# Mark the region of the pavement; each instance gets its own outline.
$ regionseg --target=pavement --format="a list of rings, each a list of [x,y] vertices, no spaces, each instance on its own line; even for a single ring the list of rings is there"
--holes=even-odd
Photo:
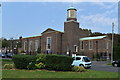
[[[92,61],[92,67],[89,69],[102,71],[115,72],[119,72],[120,74],[120,67],[114,67],[111,65],[106,65],[110,63],[110,61]]]

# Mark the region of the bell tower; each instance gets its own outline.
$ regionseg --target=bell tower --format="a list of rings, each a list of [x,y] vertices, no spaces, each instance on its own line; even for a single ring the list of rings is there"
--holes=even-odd
[[[63,43],[63,51],[66,55],[67,54],[71,55],[78,51],[75,50],[76,47],[78,47],[79,41],[79,30],[80,32],[79,26],[79,22],[77,22],[77,18],[76,13],[77,10],[73,7],[69,7],[67,10],[67,18],[65,22],[64,23],[64,28]]]
[[[76,11],[78,11],[73,7],[69,7],[67,10],[67,21],[77,21],[76,15]]]

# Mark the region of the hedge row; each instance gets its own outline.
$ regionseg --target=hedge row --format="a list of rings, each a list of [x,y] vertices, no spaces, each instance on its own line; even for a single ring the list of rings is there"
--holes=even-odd
[[[45,60],[46,69],[53,70],[60,70],[61,71],[62,70],[67,71],[65,70],[70,70],[71,69],[71,65],[73,61],[73,58],[68,56],[54,55],[46,55],[46,60],[45,58],[46,62]]]
[[[50,70],[51,70],[66,71],[71,69],[71,65],[73,61],[73,58],[68,56],[59,55],[55,55],[49,54],[51,55],[47,54],[49,55],[45,54],[41,54],[41,55],[34,56],[30,55],[17,55],[13,56],[13,61],[15,65],[16,68],[21,69],[29,69],[44,68]]]
[[[27,69],[29,64],[32,62],[34,62],[36,59],[36,57],[32,55],[33,56],[29,55],[14,55],[12,59],[14,63],[16,68],[21,69]]]
[[[113,51],[114,49],[113,54],[113,59],[116,60],[120,59],[120,46],[114,46],[114,47]]]

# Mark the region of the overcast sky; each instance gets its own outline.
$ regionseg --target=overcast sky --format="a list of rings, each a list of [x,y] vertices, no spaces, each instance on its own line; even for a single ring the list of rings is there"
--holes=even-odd
[[[117,34],[118,30],[118,3],[116,2],[79,2],[75,3],[65,2],[20,2],[13,2],[7,3],[9,2],[6,2],[2,3],[2,36],[9,39],[9,38],[14,37],[12,38],[17,38],[20,36],[26,37],[30,36],[39,35],[45,30],[48,28],[52,28],[59,31],[64,31],[64,21],[66,21],[67,13],[67,8],[69,8],[72,4],[77,10],[77,18],[80,23],[80,27],[86,29],[90,29],[94,32],[111,33],[112,29],[111,30],[112,22],[116,23],[115,24],[115,31]]]

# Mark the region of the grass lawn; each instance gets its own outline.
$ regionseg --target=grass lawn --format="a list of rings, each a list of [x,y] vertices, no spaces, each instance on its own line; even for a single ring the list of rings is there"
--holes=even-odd
[[[110,72],[99,71],[89,70],[85,72],[57,72],[53,71],[41,70],[3,70],[2,75],[3,78],[118,78],[118,73],[114,73]]]
[[[0,59],[1,62],[2,60],[2,69],[4,65],[5,64],[13,64],[13,63],[12,59]]]
[[[58,71],[60,72],[54,71],[40,70],[21,70],[15,69],[17,70],[2,70],[2,78],[118,78],[118,73],[108,72],[103,71],[99,71],[89,70],[89,69],[85,72],[62,72]],[[10,60],[6,59],[8,60],[4,59],[2,61],[2,66],[5,64],[13,64],[12,60]]]

